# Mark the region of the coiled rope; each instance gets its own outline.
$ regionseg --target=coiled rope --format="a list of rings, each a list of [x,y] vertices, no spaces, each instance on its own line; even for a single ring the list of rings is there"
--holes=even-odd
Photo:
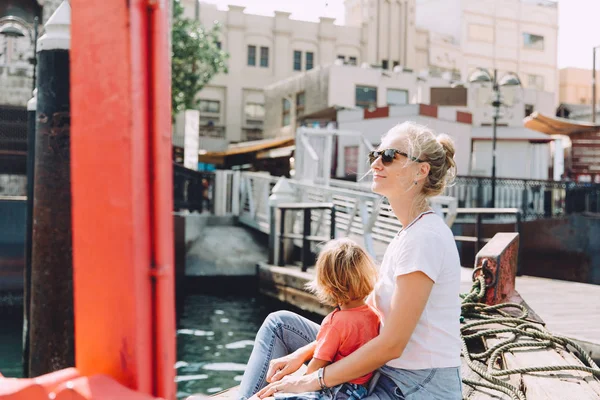
[[[584,349],[572,340],[562,336],[553,335],[544,330],[539,324],[528,320],[528,311],[525,306],[515,303],[505,303],[492,306],[480,302],[486,291],[486,285],[485,276],[493,274],[487,269],[487,260],[484,260],[483,265],[475,269],[473,273],[473,285],[469,293],[461,294],[462,301],[461,308],[461,322],[468,318],[471,322],[461,324],[462,355],[470,369],[485,380],[479,381],[468,379],[463,379],[463,383],[473,387],[480,387],[494,390],[504,393],[514,400],[526,400],[525,394],[517,387],[498,377],[535,372],[574,371],[584,371],[600,378],[600,369]],[[586,365],[553,365],[507,369],[499,369],[494,367],[497,359],[503,357],[505,352],[515,349],[529,348],[533,349],[556,348],[557,345],[562,347],[571,346],[578,351]],[[471,354],[467,347],[467,340],[477,339],[502,333],[511,333],[511,337],[503,340],[481,353]],[[503,310],[514,309],[521,311],[516,317]],[[493,323],[494,327],[486,329],[484,327]],[[482,272],[477,277],[477,272]],[[473,331],[477,326],[477,331]]]

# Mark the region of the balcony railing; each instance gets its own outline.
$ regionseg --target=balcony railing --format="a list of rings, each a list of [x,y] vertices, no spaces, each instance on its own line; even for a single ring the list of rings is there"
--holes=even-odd
[[[253,128],[242,128],[242,141],[249,141],[260,140],[264,138],[264,136],[262,128],[255,127],[257,128],[251,127]]]
[[[223,126],[208,126],[204,125],[199,127],[199,136],[204,137],[220,138],[224,139],[226,137],[225,134],[225,127]]]

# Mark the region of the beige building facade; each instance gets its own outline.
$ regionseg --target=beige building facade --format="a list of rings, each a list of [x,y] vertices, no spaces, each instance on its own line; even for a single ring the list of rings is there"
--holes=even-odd
[[[290,19],[290,13],[277,11],[272,17],[247,14],[241,6],[229,6],[227,10],[219,10],[214,4],[198,3],[193,0],[185,0],[186,17],[199,19],[204,26],[212,26],[216,20],[221,24],[221,46],[229,54],[228,73],[218,75],[199,93],[201,128],[201,146],[208,145],[211,151],[224,146],[228,142],[237,142],[271,136],[268,132],[262,132],[265,112],[264,88],[270,84],[303,74],[321,65],[331,64],[337,60],[347,64],[360,65],[364,63],[381,65],[390,70],[395,66],[416,67],[414,47],[416,38],[415,15],[415,0],[348,0],[346,4],[348,24],[342,26],[334,24],[334,19],[322,16],[317,23]]]
[[[210,150],[223,149],[227,143],[273,137],[276,131],[264,125],[265,115],[270,112],[266,103],[264,88],[275,83],[296,77],[321,66],[337,63],[354,66],[374,66],[392,76],[395,70],[416,72],[422,81],[440,77],[446,84],[464,82],[475,67],[498,68],[500,75],[508,71],[519,74],[525,88],[554,93],[553,106],[558,102],[557,45],[557,8],[555,2],[523,0],[345,0],[345,26],[336,25],[333,18],[321,17],[317,23],[290,19],[290,13],[277,11],[271,16],[248,15],[241,6],[229,6],[227,10],[220,10],[213,4],[184,0],[187,18],[197,18],[205,26],[212,26],[217,20],[221,26],[221,47],[229,53],[228,73],[217,76],[200,92],[201,146]],[[428,101],[425,95],[415,95],[424,86],[416,81],[404,88],[409,103]],[[350,102],[356,107],[353,84],[332,97],[341,96],[339,103]],[[380,90],[378,104],[388,95]],[[278,109],[295,106],[291,98],[289,105],[279,105]],[[369,80],[370,73],[366,72],[359,75]],[[343,72],[336,80],[346,79]]]
[[[573,68],[569,68],[564,68],[559,70],[559,97],[560,103],[575,104],[592,104],[592,69]],[[600,87],[597,87],[596,98],[596,104],[600,105]],[[600,72],[597,69],[595,79],[597,85],[600,85]]]
[[[524,87],[555,93],[555,105],[558,105],[558,71],[557,67],[558,7],[556,2],[543,0],[416,0],[416,24],[418,28],[417,68],[429,68],[434,71],[453,71],[465,81],[475,68],[497,69],[500,76],[507,72],[514,72],[519,76]]]

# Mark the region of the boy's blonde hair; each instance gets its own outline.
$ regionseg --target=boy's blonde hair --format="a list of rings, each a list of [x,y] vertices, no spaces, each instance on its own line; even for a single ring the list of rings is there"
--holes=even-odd
[[[307,284],[307,288],[313,292],[322,303],[333,306],[364,298],[373,290],[377,277],[377,272],[373,261],[363,248],[349,239],[344,238],[330,241],[324,247],[320,253],[316,263],[316,274],[315,279]]]

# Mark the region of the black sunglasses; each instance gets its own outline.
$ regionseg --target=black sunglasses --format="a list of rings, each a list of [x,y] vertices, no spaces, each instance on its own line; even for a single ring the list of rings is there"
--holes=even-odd
[[[369,164],[373,164],[380,156],[382,160],[382,163],[386,166],[390,164],[394,161],[396,154],[399,154],[415,162],[421,163],[426,161],[419,159],[415,157],[410,156],[406,153],[396,149],[387,149],[383,150],[375,150],[368,153]]]

